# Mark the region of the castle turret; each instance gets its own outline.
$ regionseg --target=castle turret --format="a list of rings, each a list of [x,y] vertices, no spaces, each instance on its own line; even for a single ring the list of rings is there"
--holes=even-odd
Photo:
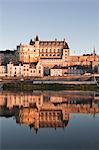
[[[35,48],[37,48],[38,50],[39,46],[39,40],[38,35],[36,35],[35,42]]]
[[[36,35],[35,41],[39,41],[38,35]]]
[[[29,44],[32,45],[34,44],[34,41],[31,39]]]
[[[69,47],[67,43],[65,37],[63,41],[64,42],[63,51],[63,57],[61,57],[65,60],[68,55],[69,57],[69,53],[70,53]]]

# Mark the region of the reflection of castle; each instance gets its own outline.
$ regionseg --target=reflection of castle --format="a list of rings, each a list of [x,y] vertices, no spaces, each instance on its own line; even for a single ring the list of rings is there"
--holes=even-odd
[[[31,129],[32,126],[36,131],[40,128],[47,127],[51,127],[55,128],[60,127],[64,127],[68,124],[69,118],[69,113],[90,113],[92,114],[99,113],[99,103],[98,99],[94,100],[95,96],[94,93],[80,93],[82,92],[76,93],[72,93],[68,91],[62,92],[46,92],[40,93],[42,92],[25,93],[19,92],[21,93],[14,93],[3,91],[4,92],[0,92],[0,115],[3,116],[8,117],[15,116],[17,123],[29,125]]]
[[[28,126],[32,127],[37,130],[37,129],[47,127],[57,128],[58,127],[65,127],[67,124],[69,119],[69,115],[68,113],[64,113],[61,109],[59,110],[39,110],[35,108],[34,109],[32,108],[23,108],[19,110],[19,115],[17,119],[17,122],[23,124],[30,125]]]

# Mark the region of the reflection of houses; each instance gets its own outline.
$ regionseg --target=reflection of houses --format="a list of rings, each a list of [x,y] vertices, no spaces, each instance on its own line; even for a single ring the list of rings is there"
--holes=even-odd
[[[1,91],[0,96],[0,106],[4,106],[6,103],[7,108],[12,109],[14,107],[20,107],[18,108],[23,107],[28,107],[32,106],[36,104],[38,108],[39,107],[41,106],[43,102],[43,98],[42,95],[36,94],[38,95],[33,94],[35,95],[29,94],[30,95],[26,94],[20,93],[22,94],[16,93],[18,94],[15,93],[11,94],[10,92],[6,93],[4,92],[3,94]]]
[[[88,106],[92,107],[92,105],[96,103],[96,100],[98,104],[98,102],[97,98],[99,94],[97,92],[96,94],[88,92],[74,92],[70,91],[56,92],[40,92],[36,92],[36,91],[32,93],[31,91],[31,93],[15,92],[11,93],[11,92],[2,91],[1,93],[0,91],[0,106],[5,106],[10,109],[14,107],[20,107],[18,108],[25,107],[32,107],[36,105],[37,109],[41,109],[46,110],[46,109],[50,110],[53,109],[53,110],[57,108],[62,109],[63,107],[67,109],[69,105],[71,106],[75,104],[75,106],[78,105],[82,104]]]
[[[36,91],[32,93],[24,93],[22,92],[14,93],[3,91],[1,92],[0,93],[0,116],[10,117],[15,116],[16,120],[17,123],[29,125],[31,127],[32,127],[37,130],[37,129],[45,127],[51,127],[55,128],[60,127],[64,127],[67,125],[70,118],[69,119],[69,114],[72,113],[85,113],[90,114],[88,113],[95,115],[93,114],[99,113],[99,102],[96,98],[95,100],[95,94],[91,92],[92,93],[84,92],[79,93],[77,92],[72,93],[69,91],[65,91],[57,93],[58,92],[36,92]],[[96,94],[97,97],[99,94],[97,93]]]

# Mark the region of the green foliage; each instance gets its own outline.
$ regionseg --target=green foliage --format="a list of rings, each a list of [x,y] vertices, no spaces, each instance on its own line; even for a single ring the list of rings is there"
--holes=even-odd
[[[16,82],[14,83],[6,83],[3,85],[3,89],[6,90],[14,90],[25,91],[40,90],[51,90],[55,91],[62,90],[86,90],[84,91],[89,90],[93,91],[95,90],[99,90],[96,85],[73,85],[59,84],[36,84],[28,83],[20,82]]]

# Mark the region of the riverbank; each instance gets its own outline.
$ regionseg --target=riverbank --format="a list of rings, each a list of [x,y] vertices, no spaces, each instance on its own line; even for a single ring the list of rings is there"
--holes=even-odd
[[[61,84],[57,83],[43,84],[45,83],[38,84],[34,84],[31,82],[15,82],[13,83],[4,83],[3,86],[3,90],[13,90],[22,91],[26,91],[41,90],[51,90],[55,91],[64,90],[79,90],[90,91],[88,90],[93,91],[99,91],[99,89],[96,84]]]

